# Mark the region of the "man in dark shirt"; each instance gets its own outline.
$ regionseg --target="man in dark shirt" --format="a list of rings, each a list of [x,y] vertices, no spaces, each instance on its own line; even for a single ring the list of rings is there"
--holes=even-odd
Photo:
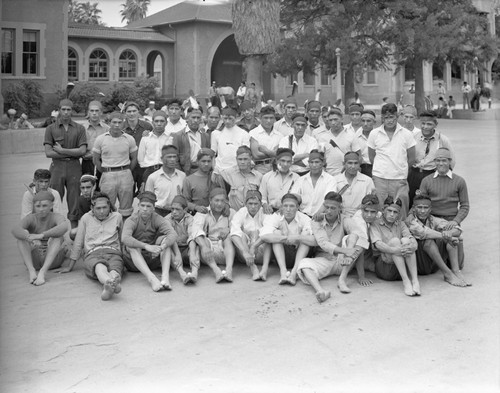
[[[62,201],[64,196],[66,187],[67,194],[68,218],[71,222],[72,228],[77,227],[78,211],[78,197],[80,193],[80,179],[82,172],[81,165],[79,159],[86,153],[87,145],[86,132],[83,126],[76,123],[71,118],[73,104],[69,99],[64,99],[60,102],[59,117],[57,121],[46,128],[44,142],[46,156],[52,159],[52,163],[50,167],[51,175],[50,187],[59,192]]]

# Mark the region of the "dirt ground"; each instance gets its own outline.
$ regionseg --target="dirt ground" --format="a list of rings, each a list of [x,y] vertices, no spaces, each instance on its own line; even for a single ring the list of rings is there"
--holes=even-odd
[[[237,266],[234,284],[216,285],[210,272],[203,268],[197,286],[184,287],[176,274],[172,273],[173,291],[154,293],[140,274],[126,274],[122,293],[109,302],[100,301],[100,286],[85,277],[81,265],[67,275],[48,274],[48,283],[41,287],[31,286],[9,229],[19,218],[21,196],[35,169],[50,165],[43,154],[0,156],[1,195],[0,262],[0,391],[5,392],[217,392],[395,392],[500,392],[499,291],[499,187],[498,126],[493,120],[481,122],[442,120],[438,128],[450,138],[457,151],[456,173],[467,179],[472,210],[463,225],[465,237],[466,265],[464,272],[474,285],[469,288],[455,288],[445,283],[439,273],[421,278],[422,296],[412,298],[404,296],[400,282],[382,282],[369,273],[375,284],[368,288],[359,287],[355,275],[350,276],[351,295],[339,294],[334,276],[324,281],[332,291],[332,299],[321,305],[316,302],[312,289],[300,283],[295,287],[279,287],[277,267],[271,269],[267,282],[252,282],[247,267]]]

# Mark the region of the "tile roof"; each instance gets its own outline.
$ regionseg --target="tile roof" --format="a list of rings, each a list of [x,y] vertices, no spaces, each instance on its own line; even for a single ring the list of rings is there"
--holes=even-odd
[[[68,37],[112,39],[116,40],[137,41],[141,41],[145,40],[150,41],[174,43],[173,39],[158,32],[150,28],[136,28],[132,29],[128,28],[110,27],[96,25],[92,25],[73,23],[69,23]]]
[[[231,8],[231,1],[227,0],[213,0],[209,1],[187,0],[138,21],[130,23],[127,28],[149,27],[170,24],[182,23],[194,21],[202,21],[220,23],[232,23]]]

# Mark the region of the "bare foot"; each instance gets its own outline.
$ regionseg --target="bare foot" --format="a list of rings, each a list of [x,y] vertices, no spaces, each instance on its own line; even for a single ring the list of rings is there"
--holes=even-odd
[[[115,295],[120,293],[122,289],[121,284],[121,276],[118,275],[113,278],[113,287]]]
[[[31,271],[33,272],[29,272],[29,282],[30,284],[34,284],[35,280],[36,282],[37,276],[37,272],[35,271]]]
[[[325,301],[330,298],[331,294],[329,291],[323,291],[325,290],[316,292],[316,299],[317,299],[319,303],[321,303]]]
[[[39,271],[38,275],[33,283],[33,285],[38,286],[40,286],[46,283],[44,273],[40,272]]]
[[[188,272],[183,279],[183,284],[186,285],[191,283],[195,283],[196,281],[195,277],[190,274],[192,273]]]
[[[344,280],[340,280],[339,278],[337,285],[341,293],[351,293],[351,292],[350,288],[349,288]]]
[[[361,286],[371,286],[369,285],[373,284],[372,280],[364,278],[359,278],[358,281]]]
[[[233,282],[232,273],[232,269],[228,269],[224,272],[223,270],[224,279],[228,282],[232,283]]]
[[[195,283],[197,282],[198,274],[198,268],[192,268],[191,275],[192,278],[191,279],[192,282]]]
[[[112,297],[114,292],[113,285],[113,280],[109,279],[108,279],[105,284],[104,284],[102,293],[101,294],[101,299],[104,301],[110,300]]]
[[[419,282],[420,281],[416,280],[412,282],[412,288],[415,296],[420,296],[421,294],[421,292]]]
[[[264,269],[264,268],[260,271],[259,276],[262,281],[266,281],[267,279],[267,269]]]
[[[472,283],[471,283],[465,278],[460,270],[458,272],[454,272],[455,276],[459,278],[466,286],[472,286]]]
[[[408,280],[404,281],[403,280],[404,292],[407,296],[413,296],[415,295],[411,282]]]
[[[188,276],[186,272],[181,268],[177,270],[179,271],[178,272],[180,276],[181,280],[184,284],[186,284],[187,278]]]
[[[221,282],[224,280],[224,276],[220,268],[216,267],[214,270],[215,278],[216,283],[220,283]]]
[[[170,284],[168,278],[167,280],[163,279],[162,279],[160,283],[163,289],[168,290],[166,291],[172,290],[172,288]]]
[[[153,290],[153,291],[157,292],[163,289],[163,286],[156,276],[152,275],[148,280]]]
[[[255,264],[251,264],[253,265],[250,265],[250,269],[252,274],[252,280],[257,281],[259,281],[261,279],[258,268],[257,267]]]

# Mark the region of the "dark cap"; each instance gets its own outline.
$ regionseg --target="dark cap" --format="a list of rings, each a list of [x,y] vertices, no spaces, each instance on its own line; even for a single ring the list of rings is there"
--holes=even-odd
[[[46,179],[50,179],[51,177],[51,173],[49,170],[45,169],[37,169],[34,174],[34,178],[35,180]]]
[[[156,195],[152,192],[148,191],[145,191],[138,195],[138,198],[140,202],[146,201],[149,202],[153,204],[157,201]]]

